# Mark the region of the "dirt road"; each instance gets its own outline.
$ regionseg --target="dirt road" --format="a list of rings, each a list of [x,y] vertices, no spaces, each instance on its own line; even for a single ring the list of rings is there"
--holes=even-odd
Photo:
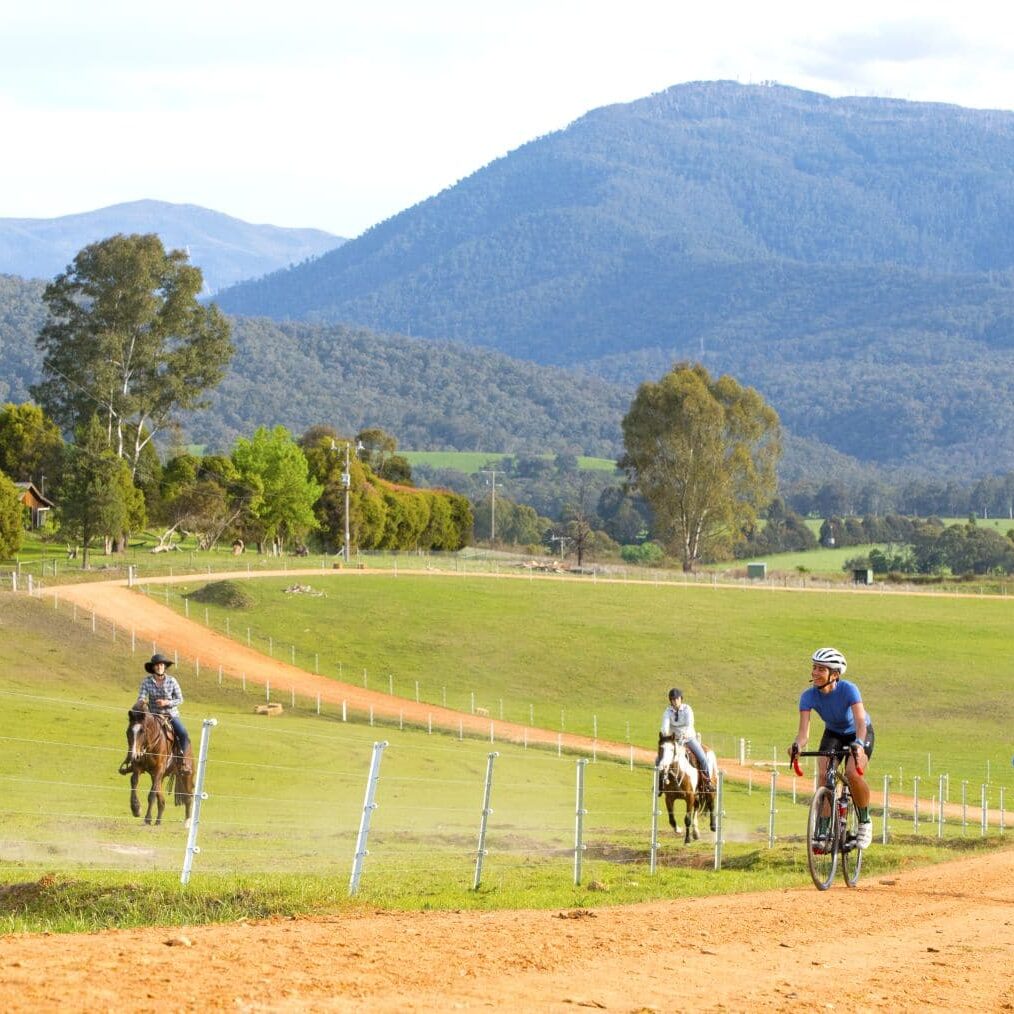
[[[582,1008],[632,1012],[689,1009],[704,1011],[831,1010],[845,1011],[1014,1010],[1014,850],[865,882],[852,891],[838,885],[822,895],[813,888],[591,910],[390,913],[164,930],[132,930],[68,936],[16,936],[0,939],[0,1005],[6,1011],[143,1011],[188,1010],[291,1011],[432,1011],[492,1009],[563,1012]]]

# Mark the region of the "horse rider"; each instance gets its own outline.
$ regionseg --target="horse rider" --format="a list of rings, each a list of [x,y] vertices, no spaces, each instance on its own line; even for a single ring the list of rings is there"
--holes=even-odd
[[[676,742],[685,746],[693,753],[697,763],[701,781],[701,791],[710,792],[712,788],[707,757],[695,731],[693,710],[690,705],[684,702],[682,692],[679,688],[674,687],[669,690],[668,696],[669,704],[663,714],[661,724],[659,754],[656,765],[658,773],[658,794],[661,795],[665,772],[673,762]]]
[[[175,752],[180,756],[182,772],[191,773],[191,760],[187,750],[189,743],[189,735],[179,716],[178,708],[184,700],[181,688],[177,680],[167,673],[167,669],[175,663],[157,652],[144,665],[147,675],[142,680],[138,696],[146,701],[150,713],[168,717],[175,737]],[[124,773],[124,766],[129,770],[130,754],[130,733],[128,729],[128,757],[120,771]]]

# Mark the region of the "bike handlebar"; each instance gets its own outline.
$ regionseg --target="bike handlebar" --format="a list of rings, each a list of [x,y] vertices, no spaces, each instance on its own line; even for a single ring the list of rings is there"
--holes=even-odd
[[[858,759],[858,748],[854,744],[847,747],[841,747],[833,750],[803,751],[793,749],[791,755],[791,762],[796,775],[802,778],[804,774],[798,763],[798,758],[805,756],[822,756],[834,759],[836,763],[850,753],[854,761],[857,773],[862,776],[865,768],[860,767]]]

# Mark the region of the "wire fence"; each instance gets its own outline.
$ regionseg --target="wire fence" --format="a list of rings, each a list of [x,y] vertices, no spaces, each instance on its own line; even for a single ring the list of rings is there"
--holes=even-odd
[[[654,768],[505,745],[491,751],[484,741],[406,729],[381,741],[363,719],[292,717],[285,723],[239,715],[203,722],[198,770],[199,815],[182,831],[183,810],[168,802],[163,826],[147,826],[129,815],[127,780],[114,773],[124,751],[122,709],[0,689],[9,730],[43,716],[53,735],[0,735],[0,862],[21,868],[179,871],[184,883],[193,875],[285,872],[349,878],[351,892],[360,885],[380,896],[411,896],[490,883],[519,890],[548,878],[572,878],[576,883],[656,872],[659,865],[693,864],[701,868],[721,868],[723,843],[797,841],[804,831],[810,779],[780,789],[776,771],[745,785],[722,784],[717,833],[703,823],[700,842],[683,847],[682,805],[677,805],[674,830],[656,794]],[[1009,829],[1004,786],[960,784],[960,801],[939,806],[946,778],[942,777],[919,799],[914,816],[897,811],[890,796],[890,776],[885,776],[881,805],[874,807],[885,843],[911,834],[929,839],[1002,835]]]

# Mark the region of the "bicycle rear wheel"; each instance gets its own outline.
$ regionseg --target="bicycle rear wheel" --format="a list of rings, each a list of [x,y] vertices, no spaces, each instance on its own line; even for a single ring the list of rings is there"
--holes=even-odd
[[[838,851],[837,829],[832,793],[825,785],[816,790],[811,801],[807,824],[807,858],[810,875],[816,887],[820,890],[827,890],[833,881],[836,870]],[[826,831],[820,835],[820,821],[823,816],[826,822]]]
[[[841,862],[842,874],[848,887],[855,887],[859,878],[863,854],[856,844],[859,820],[858,813],[854,801],[850,797],[847,813],[841,847]]]

